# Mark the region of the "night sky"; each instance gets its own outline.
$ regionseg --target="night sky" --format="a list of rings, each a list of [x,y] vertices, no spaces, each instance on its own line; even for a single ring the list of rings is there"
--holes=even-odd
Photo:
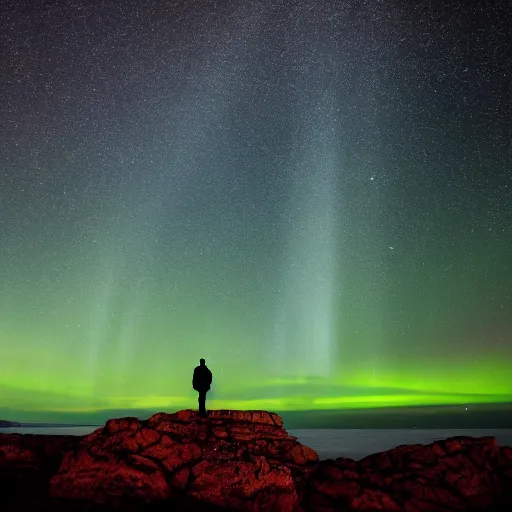
[[[512,53],[506,37],[512,22],[508,2],[259,0],[97,2],[3,0],[0,7],[0,409],[5,419],[96,414],[103,410],[176,410],[198,406],[191,373],[203,356],[214,376],[207,407],[283,411],[444,404],[512,402]]]

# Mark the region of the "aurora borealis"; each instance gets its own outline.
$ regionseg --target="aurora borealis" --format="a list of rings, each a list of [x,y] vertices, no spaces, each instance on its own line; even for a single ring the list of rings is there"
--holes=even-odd
[[[2,419],[91,417],[104,411],[170,411],[198,406],[191,373],[202,356],[214,375],[207,399],[208,408],[266,409],[276,411],[512,402],[512,149],[512,113],[510,53],[506,45],[508,2],[471,7],[463,3],[366,1],[174,1],[94,3],[66,1],[6,2],[1,6],[0,143],[0,415]]]

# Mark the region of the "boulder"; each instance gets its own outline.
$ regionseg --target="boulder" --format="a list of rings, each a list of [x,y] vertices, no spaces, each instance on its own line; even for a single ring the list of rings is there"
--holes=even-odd
[[[302,445],[284,429],[280,415],[263,411],[212,411],[206,420],[190,409],[173,414],[158,413],[145,421],[134,418],[112,419],[104,427],[83,438],[78,447],[65,455],[59,470],[50,483],[50,497],[61,500],[92,503],[116,509],[135,505],[162,504],[169,501],[182,503],[190,502],[227,507],[242,511],[258,510],[292,512],[297,502],[296,479],[304,476],[318,462],[318,455],[311,449]]]
[[[0,434],[0,510],[6,510],[9,506],[14,510],[19,510],[21,502],[29,507],[36,506],[48,500],[48,491],[50,479],[58,470],[65,453],[77,446],[82,437],[75,436],[14,434]]]
[[[345,458],[323,461],[310,476],[301,494],[302,510],[327,511],[341,510],[354,511],[405,511],[409,512],[482,511],[493,510],[502,499],[504,488],[512,483],[510,449],[498,447],[494,438],[453,437],[426,445],[403,445],[388,451],[369,456],[357,462]]]

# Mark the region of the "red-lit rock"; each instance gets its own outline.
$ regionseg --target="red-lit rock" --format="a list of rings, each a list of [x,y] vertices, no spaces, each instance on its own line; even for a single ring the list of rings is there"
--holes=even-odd
[[[128,505],[190,500],[212,505],[230,506],[237,510],[263,510],[288,511],[292,512],[297,502],[295,478],[306,468],[317,462],[318,458],[314,451],[302,445],[283,428],[281,419],[278,415],[261,411],[212,411],[206,420],[193,411],[181,411],[174,414],[158,413],[145,422],[132,417],[108,421],[104,427],[83,438],[79,447],[65,455],[59,470],[50,483],[50,497],[61,500],[85,501],[117,508]]]
[[[385,452],[369,456],[358,462],[343,458],[321,462],[308,480],[301,494],[303,510],[321,511],[348,510],[397,511],[417,512],[489,510],[502,499],[504,485],[512,483],[509,473],[512,463],[504,463],[508,456],[508,448],[498,448],[494,438],[482,438],[456,437],[426,445],[401,446]]]
[[[64,454],[78,445],[81,438],[76,436],[0,434],[0,510],[21,510],[21,503],[30,506],[36,506],[40,505],[48,500],[48,488],[50,479],[58,470]]]
[[[0,434],[0,511],[5,512],[25,510],[50,512],[91,511],[242,511],[273,512],[396,511],[416,512],[453,511],[512,511],[512,448],[498,446],[493,438],[456,437],[426,445],[403,446],[356,461],[342,458],[318,462],[314,451],[302,445],[286,432],[278,415],[262,411],[212,411],[206,420],[189,410],[171,414],[159,413],[144,421],[133,418],[113,419],[87,437]]]

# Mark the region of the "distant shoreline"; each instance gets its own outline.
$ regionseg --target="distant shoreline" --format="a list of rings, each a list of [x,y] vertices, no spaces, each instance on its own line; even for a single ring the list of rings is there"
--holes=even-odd
[[[286,429],[462,429],[512,429],[512,403],[502,403],[500,404],[479,404],[455,405],[391,408],[293,411],[271,411],[281,415]],[[103,410],[95,417],[79,418],[66,417],[54,418],[61,421],[20,421],[0,420],[0,428],[17,428],[102,427],[111,418],[136,417],[143,421],[158,412],[175,413],[175,410],[161,411],[145,410]],[[17,413],[12,410],[8,412],[13,416]],[[44,414],[51,417],[52,413]]]
[[[82,423],[70,423],[30,422],[20,422],[5,420],[0,420],[0,428],[56,428],[60,427],[64,428],[77,427],[100,427],[104,424]]]
[[[88,423],[84,424],[66,423],[41,423],[19,422],[12,422],[0,420],[0,428],[61,428],[84,427],[103,427],[105,424],[94,424]]]
[[[0,420],[0,428],[13,428],[20,427],[23,425],[19,422],[14,422],[6,420]]]

